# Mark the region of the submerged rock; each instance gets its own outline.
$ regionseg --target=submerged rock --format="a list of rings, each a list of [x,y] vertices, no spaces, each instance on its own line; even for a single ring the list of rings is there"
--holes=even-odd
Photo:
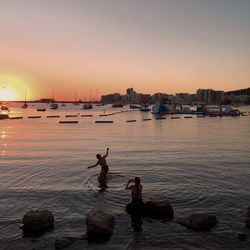
[[[55,248],[57,249],[61,249],[66,248],[73,244],[77,239],[77,238],[69,236],[64,236],[60,238],[58,238],[56,239],[55,244]]]
[[[149,201],[145,202],[144,209],[144,215],[149,217],[156,218],[165,219],[163,218],[169,219],[173,219],[174,215],[174,211],[172,207],[170,202],[166,200],[151,200],[153,201]]]
[[[205,213],[202,213],[198,214],[192,214],[185,218],[180,218],[175,221],[178,223],[178,224],[186,226],[186,227],[195,231],[208,231],[212,228],[218,223],[216,217],[212,215]]]
[[[27,236],[35,234],[41,234],[48,230],[53,229],[54,225],[54,218],[51,212],[47,210],[31,210],[24,215],[23,219],[23,223],[20,227],[23,231],[25,236]]]
[[[172,219],[174,216],[174,211],[172,207],[170,202],[166,200],[149,200],[151,201],[146,201],[143,205],[143,203],[136,204],[128,203],[126,207],[126,212],[131,215],[134,216],[144,216],[153,218],[158,219]]]
[[[104,212],[99,210],[92,210],[87,214],[86,219],[87,231],[88,239],[94,240],[109,239],[111,236],[113,232],[114,225],[115,219],[113,215]]]

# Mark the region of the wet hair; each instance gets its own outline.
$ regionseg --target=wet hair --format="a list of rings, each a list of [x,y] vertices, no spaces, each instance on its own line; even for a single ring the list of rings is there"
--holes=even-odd
[[[135,183],[140,184],[140,178],[139,177],[135,177],[134,179]]]
[[[101,156],[102,155],[98,154],[96,156],[97,159],[101,158]]]

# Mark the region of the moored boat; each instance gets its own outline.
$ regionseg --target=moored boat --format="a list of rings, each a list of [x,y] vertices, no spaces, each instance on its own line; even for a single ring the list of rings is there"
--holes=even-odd
[[[141,106],[140,109],[141,112],[147,112],[151,111],[150,106],[149,108],[148,104],[145,104]]]
[[[50,109],[56,110],[57,108],[58,110],[58,104],[56,103],[51,103],[50,105]]]
[[[131,108],[129,109],[138,109],[142,108],[138,105],[132,104],[131,103],[129,107]]]
[[[116,108],[123,107],[123,104],[121,103],[114,103],[112,106],[112,108]]]
[[[26,101],[26,90],[25,92],[25,101],[23,105],[22,104],[21,108],[24,109],[28,108],[28,105]]]
[[[93,107],[94,106],[90,103],[87,103],[83,105],[83,109],[92,109]]]
[[[40,112],[45,112],[47,110],[44,108],[37,108],[37,111]]]
[[[23,109],[24,109],[28,108],[28,104],[26,102],[20,107]]]
[[[5,114],[0,114],[0,120],[2,120],[9,119],[9,115]]]
[[[166,105],[165,105],[159,101],[158,101],[153,105],[152,109],[152,113],[155,114],[163,114],[168,112],[169,110]]]
[[[7,104],[2,104],[1,106],[1,110],[5,111],[9,111],[9,106],[8,108]]]

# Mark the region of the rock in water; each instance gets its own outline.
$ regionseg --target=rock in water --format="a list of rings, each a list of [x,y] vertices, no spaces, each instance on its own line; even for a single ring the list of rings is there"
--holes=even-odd
[[[54,225],[54,218],[51,212],[47,210],[31,210],[24,215],[23,220],[23,224],[19,227],[23,230],[24,234],[25,235],[34,234],[38,234],[42,233],[47,230],[52,229],[53,229]]]
[[[68,247],[74,243],[74,241],[78,240],[74,237],[68,236],[63,236],[65,237],[58,238],[56,239],[55,244],[55,248],[58,249],[63,249]]]
[[[149,217],[163,219],[173,219],[174,215],[174,211],[172,207],[170,202],[166,200],[157,200],[155,201],[149,201],[145,202],[144,209],[144,215]]]
[[[92,210],[87,214],[86,219],[87,230],[88,238],[92,240],[96,240],[98,241],[102,239],[109,239],[113,232],[114,225],[115,219],[113,215],[104,212],[99,210]]]
[[[190,215],[186,218],[181,218],[176,220],[177,223],[185,226],[190,229],[194,230],[195,231],[207,231],[214,227],[217,223],[217,220],[215,216],[205,213],[201,213],[199,214],[192,214]]]

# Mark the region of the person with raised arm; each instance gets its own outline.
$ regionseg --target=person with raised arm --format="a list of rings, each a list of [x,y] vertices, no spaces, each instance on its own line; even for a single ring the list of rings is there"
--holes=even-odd
[[[99,175],[97,179],[99,183],[99,187],[104,188],[108,187],[107,186],[106,183],[106,179],[109,168],[106,162],[106,157],[107,157],[109,152],[109,148],[107,148],[106,154],[103,156],[102,156],[99,154],[96,155],[96,157],[98,160],[96,164],[91,166],[87,167],[88,169],[98,166],[96,165],[100,165],[101,166],[101,170]]]
[[[138,213],[142,212],[144,205],[144,203],[142,199],[142,193],[143,187],[140,183],[140,179],[139,177],[135,177],[135,178],[129,180],[126,185],[125,190],[131,190],[131,196],[130,201],[127,207],[130,210],[131,207],[131,211],[127,211],[130,213],[132,212]],[[130,183],[135,183],[131,185],[130,184]]]

